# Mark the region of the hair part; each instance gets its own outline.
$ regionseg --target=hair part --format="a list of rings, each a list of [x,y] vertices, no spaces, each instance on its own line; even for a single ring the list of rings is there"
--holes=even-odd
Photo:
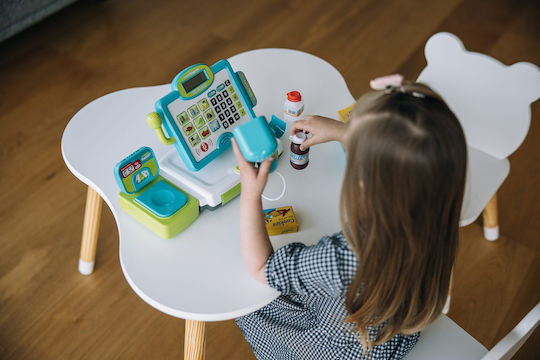
[[[342,230],[358,259],[359,266],[355,277],[349,287],[345,302],[349,315],[347,321],[357,324],[365,350],[385,342],[399,333],[411,334],[423,329],[439,316],[448,296],[451,273],[457,251],[459,232],[459,221],[465,185],[467,154],[464,134],[458,120],[439,95],[423,84],[404,85],[404,92],[392,92],[378,91],[369,93],[358,100],[348,125],[345,146],[347,153],[347,167],[343,181],[340,201]],[[424,97],[413,96],[412,91],[422,93]],[[369,329],[378,329],[371,337]]]

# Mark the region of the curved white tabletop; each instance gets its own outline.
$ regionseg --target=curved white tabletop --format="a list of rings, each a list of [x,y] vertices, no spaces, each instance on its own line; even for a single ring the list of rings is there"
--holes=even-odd
[[[158,86],[136,88],[117,91],[95,100],[79,111],[68,124],[62,137],[62,154],[69,169],[82,181],[98,192],[110,207],[118,225],[121,267],[127,280],[136,293],[150,305],[165,313],[185,319],[204,321],[214,321],[230,319],[249,313],[267,304],[279,295],[276,291],[253,280],[244,269],[239,246],[238,225],[239,202],[238,198],[213,211],[203,210],[196,221],[184,231],[172,239],[163,240],[121,210],[118,199],[119,189],[112,174],[116,163],[143,145],[150,146],[159,159],[172,148],[161,144],[145,120],[146,113],[154,110],[155,101],[170,91],[170,84]],[[303,95],[307,114],[317,114],[337,118],[337,111],[348,106],[354,102],[343,78],[333,66],[319,58],[299,51],[282,49],[262,49],[239,54],[229,59],[234,70],[244,72],[258,100],[254,113],[269,117],[273,114],[281,117],[285,95],[288,91],[299,90]],[[289,164],[289,141],[283,136],[284,152],[280,159],[278,169],[286,178],[287,190],[283,198],[275,202],[262,201],[264,208],[292,205],[300,225],[299,233],[271,237],[275,249],[295,240],[313,245],[323,236],[339,230],[339,195],[345,160],[343,151],[338,143],[323,144],[310,150],[310,165],[302,171],[294,170]],[[271,197],[281,183],[276,174],[271,174],[266,192]],[[230,149],[225,156],[232,156]]]

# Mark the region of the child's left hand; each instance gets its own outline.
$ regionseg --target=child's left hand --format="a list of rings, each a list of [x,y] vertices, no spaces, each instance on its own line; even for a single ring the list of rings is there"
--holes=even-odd
[[[231,139],[234,153],[239,165],[242,189],[241,194],[242,197],[247,197],[259,200],[265,187],[271,165],[274,158],[273,156],[267,159],[257,168],[251,163],[246,160],[243,156],[234,138]]]

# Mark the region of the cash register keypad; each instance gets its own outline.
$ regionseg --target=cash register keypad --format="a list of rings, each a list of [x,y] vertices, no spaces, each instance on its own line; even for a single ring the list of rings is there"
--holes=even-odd
[[[247,114],[235,89],[231,83],[231,79],[227,79],[210,91],[206,92],[206,96],[179,113],[176,118],[182,129],[183,134],[191,146],[193,151],[201,156],[206,152],[213,143],[212,138],[217,142],[217,138],[210,136],[216,132],[230,131],[234,124],[242,119]]]
[[[224,129],[228,128],[236,122],[241,119],[240,109],[245,116],[245,111],[234,88],[231,84],[230,80],[227,80],[223,83],[218,85],[216,89],[218,91],[210,91],[208,94],[211,104],[217,115],[219,122]]]

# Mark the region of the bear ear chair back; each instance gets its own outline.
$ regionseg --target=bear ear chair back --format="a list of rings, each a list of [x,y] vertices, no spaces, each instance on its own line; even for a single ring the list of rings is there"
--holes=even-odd
[[[527,135],[531,118],[531,103],[540,98],[540,69],[535,64],[520,62],[508,66],[487,55],[467,50],[460,39],[449,33],[437,33],[428,40],[425,47],[426,66],[416,80],[427,84],[440,94],[459,120],[464,130],[468,147],[468,167],[464,199],[460,219],[461,227],[470,224],[483,213],[484,223],[484,237],[489,240],[495,240],[499,237],[497,198],[497,191],[509,173],[510,167],[507,157],[519,147]]]
[[[518,62],[508,67],[508,71],[510,72],[510,77],[515,81],[515,86],[521,88],[521,93],[525,98],[526,101],[532,103],[540,98],[540,68],[537,66],[527,62]]]
[[[468,145],[480,150],[498,159],[505,159],[521,145],[528,131],[530,123],[530,104],[540,98],[540,69],[534,64],[521,62],[508,66],[487,55],[466,50],[461,40],[451,33],[437,33],[428,40],[425,47],[425,56],[428,63],[417,80],[430,86],[442,96],[459,119],[464,129]]]

